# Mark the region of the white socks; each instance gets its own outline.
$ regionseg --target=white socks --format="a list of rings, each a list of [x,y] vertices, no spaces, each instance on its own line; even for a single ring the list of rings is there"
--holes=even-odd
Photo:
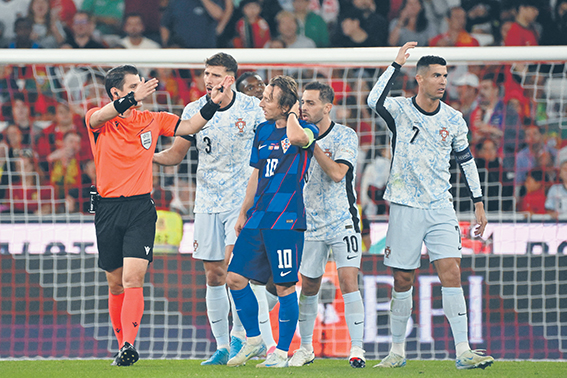
[[[228,349],[229,347],[228,315],[230,306],[227,292],[226,285],[218,286],[211,286],[207,285],[206,290],[206,298],[207,314],[212,331],[217,343],[217,349],[224,348]]]
[[[442,304],[444,312],[450,324],[456,347],[456,352],[457,358],[465,351],[469,350],[470,348],[468,341],[468,320],[466,304],[462,288],[460,287],[442,287]]]
[[[399,293],[392,289],[391,313],[390,316],[390,324],[392,336],[392,345],[391,352],[392,352],[405,358],[405,343],[407,323],[411,315],[413,303],[412,297],[413,291],[413,287],[406,292]]]
[[[318,312],[318,295],[310,296],[306,296],[301,292],[299,299],[299,319],[298,321],[302,347],[310,351],[313,351],[312,341],[315,322]]]
[[[345,319],[349,330],[352,346],[363,348],[364,317],[364,307],[360,291],[354,291],[354,292],[343,294],[344,307],[345,313]]]
[[[265,285],[258,285],[251,282],[250,285],[257,299],[259,308],[258,318],[261,335],[264,342],[268,349],[272,346],[276,345],[274,338],[273,338],[267,299]]]

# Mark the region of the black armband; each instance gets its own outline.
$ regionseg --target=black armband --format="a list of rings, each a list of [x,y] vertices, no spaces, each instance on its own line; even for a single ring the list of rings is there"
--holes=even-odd
[[[210,99],[209,99],[205,105],[200,109],[200,113],[203,118],[208,121],[209,120],[213,117],[216,112],[220,107],[220,105],[215,103]]]
[[[294,112],[290,111],[287,115],[287,117],[288,119],[291,114],[295,115],[295,116],[299,122],[299,118],[300,119],[298,114]]]
[[[458,152],[455,152],[455,156],[458,163],[460,165],[468,161],[473,160],[473,156],[470,150],[468,147],[462,151]]]
[[[116,110],[119,114],[122,114],[131,107],[137,105],[137,101],[135,100],[134,93],[132,90],[128,95],[114,101],[113,104]]]

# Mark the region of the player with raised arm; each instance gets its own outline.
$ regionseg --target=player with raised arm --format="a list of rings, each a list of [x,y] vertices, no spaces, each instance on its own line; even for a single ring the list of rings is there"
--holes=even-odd
[[[85,118],[96,169],[98,195],[93,195],[93,208],[96,204],[95,225],[99,258],[99,267],[105,270],[109,288],[109,309],[110,317],[120,350],[112,365],[127,366],[136,362],[140,356],[134,346],[144,308],[143,287],[144,277],[149,264],[152,260],[157,216],[153,200],[150,195],[152,188],[152,158],[159,136],[187,135],[197,133],[215,113],[223,96],[222,89],[231,85],[228,79],[216,84],[211,92],[212,100],[206,101],[192,118],[181,121],[178,116],[164,112],[138,111],[142,101],[155,92],[158,82],[156,78],[146,81],[140,78],[137,68],[131,65],[122,65],[112,69],[105,75],[105,86],[108,96],[114,101],[101,108],[96,107],[87,111]]]
[[[308,170],[314,147],[313,143],[318,134],[317,126],[299,119],[299,105],[296,82],[289,76],[276,76],[269,81],[260,104],[267,120],[258,127],[250,160],[250,164],[254,169],[247,186],[246,194],[236,226],[238,236],[227,279],[240,319],[246,330],[247,340],[238,354],[227,362],[229,366],[240,366],[252,357],[262,355],[266,349],[258,325],[258,303],[249,283],[251,279],[265,284],[272,275],[279,299],[279,338],[277,348],[259,367],[286,367],[288,362],[287,354],[298,322],[298,304],[295,286],[303,249],[306,219],[303,195],[304,178]]]
[[[256,127],[265,120],[257,99],[232,90],[226,90],[220,104],[221,107],[200,133],[184,138],[176,138],[172,146],[154,156],[154,162],[163,165],[175,165],[180,163],[187,153],[192,143],[197,148],[199,155],[195,204],[194,252],[192,257],[203,261],[206,278],[206,302],[208,319],[217,344],[217,351],[202,365],[225,365],[229,359],[230,349],[238,350],[245,337],[244,329],[233,329],[232,340],[229,340],[229,329],[228,318],[230,307],[226,286],[227,267],[236,239],[234,227],[245,195],[246,185],[253,169],[248,165]],[[227,53],[217,53],[206,60],[204,73],[207,95],[186,106],[181,118],[189,119],[207,102],[214,87],[224,80],[234,83],[234,77],[238,69],[237,61]]]
[[[302,283],[302,289],[299,300],[299,331],[301,338],[301,346],[290,359],[289,366],[301,366],[312,363],[315,357],[312,344],[313,331],[318,311],[318,294],[327,261],[332,251],[337,267],[340,287],[345,305],[345,317],[352,343],[349,361],[352,367],[359,368],[365,367],[365,359],[363,347],[364,309],[362,298],[358,286],[358,276],[361,260],[361,247],[360,218],[356,201],[355,180],[358,149],[358,137],[353,129],[332,121],[330,115],[334,98],[334,91],[329,85],[311,81],[304,88],[302,103],[302,116],[305,121],[315,124],[319,129],[320,134],[316,142],[314,153],[315,160],[311,164],[304,190],[307,224],[303,257],[300,268]]]
[[[422,242],[426,245],[430,260],[434,265],[442,286],[442,307],[451,327],[456,347],[456,368],[461,369],[484,368],[493,363],[493,358],[470,348],[468,340],[467,310],[461,282],[460,264],[461,260],[460,232],[450,192],[450,180],[449,163],[453,151],[470,189],[475,208],[476,226],[474,232],[475,236],[482,236],[487,223],[477,168],[467,141],[468,128],[461,114],[441,101],[447,85],[447,70],[445,58],[437,56],[422,56],[417,63],[415,78],[418,84],[418,94],[411,98],[400,97],[392,98],[387,96],[397,75],[409,56],[408,50],[416,46],[418,42],[408,42],[400,48],[395,60],[380,77],[368,97],[368,105],[382,116],[392,134],[392,160],[390,173],[384,198],[390,202],[390,213],[384,259],[385,265],[392,268],[394,279],[390,315],[390,328],[392,335],[392,346],[388,356],[374,367],[388,368],[405,366],[405,339],[407,323],[412,311],[412,296],[415,271],[420,265]]]

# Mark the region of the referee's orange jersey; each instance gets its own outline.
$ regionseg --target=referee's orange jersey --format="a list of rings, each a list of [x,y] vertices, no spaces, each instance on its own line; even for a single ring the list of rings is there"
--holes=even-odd
[[[150,193],[152,189],[152,161],[159,135],[174,136],[180,118],[172,113],[162,112],[138,111],[134,108],[130,117],[126,118],[117,117],[107,122],[100,128],[93,130],[90,126],[90,118],[92,114],[101,108],[92,108],[86,114],[87,129],[96,167],[96,180],[98,193],[103,197],[127,197]]]

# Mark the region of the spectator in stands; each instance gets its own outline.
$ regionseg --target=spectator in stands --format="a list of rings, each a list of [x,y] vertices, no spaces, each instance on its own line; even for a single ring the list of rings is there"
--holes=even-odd
[[[383,15],[379,13],[379,7],[376,6],[375,0],[352,0],[352,6],[362,12],[361,27],[365,30],[369,37],[369,45],[375,47],[384,47],[388,46],[388,42],[389,26],[388,21]],[[347,9],[341,10],[341,16],[348,8]]]
[[[85,48],[89,49],[98,48],[105,48],[105,46],[93,39],[93,33],[95,25],[91,15],[87,12],[83,11],[78,11],[73,18],[72,33],[68,35],[66,41],[61,47],[64,48]]]
[[[123,30],[126,36],[120,40],[121,45],[127,49],[157,49],[162,47],[158,43],[144,36],[145,26],[141,15],[137,13],[128,13],[124,19]]]
[[[470,47],[479,46],[479,42],[466,31],[466,13],[464,9],[460,7],[452,7],[448,12],[446,18],[448,26],[448,30],[444,33],[438,35],[431,39],[428,46],[435,47]]]
[[[50,5],[51,9],[57,12],[57,17],[61,22],[65,28],[70,29],[72,25],[73,21],[73,17],[77,11],[77,8],[74,0],[50,0]]]
[[[167,7],[162,16],[161,26],[160,30],[163,47],[196,48],[213,48],[217,46],[217,26],[232,16],[233,5],[231,0],[218,1],[208,0],[169,0]]]
[[[567,218],[567,159],[560,163],[559,175],[560,183],[554,185],[548,190],[547,198],[545,203],[545,207],[549,214],[556,219],[561,218]]]
[[[317,14],[310,9],[310,0],[293,0],[293,10],[298,26],[298,34],[306,37],[314,41],[317,47],[330,47],[329,33],[327,24],[320,15]]]
[[[500,93],[500,89],[494,74],[486,74],[482,79],[479,84],[478,106],[472,112],[470,116],[470,122],[469,126],[472,136],[472,145],[484,138],[490,138],[496,141],[500,142],[503,135],[503,126],[505,108]]]
[[[461,0],[461,6],[467,11],[467,23],[466,30],[470,33],[478,40],[481,46],[496,45],[500,45],[501,41],[500,30],[500,0]]]
[[[42,129],[35,125],[31,113],[30,106],[26,103],[24,94],[18,93],[14,95],[12,102],[12,110],[11,114],[13,123],[19,128],[22,134],[22,148],[34,148],[36,140],[39,136]]]
[[[523,184],[529,171],[535,168],[542,170],[543,166],[539,163],[545,163],[542,165],[547,165],[545,160],[551,160],[552,164],[555,160],[556,154],[557,153],[555,149],[546,145],[544,135],[539,126],[531,125],[526,128],[525,135],[525,141],[526,147],[521,150],[517,153],[515,172],[515,182],[516,190],[519,190],[519,186]]]
[[[75,115],[67,103],[61,102],[57,104],[55,112],[55,119],[53,123],[42,131],[37,142],[37,146],[35,150],[39,157],[39,164],[44,172],[49,172],[49,166],[57,157],[62,155],[65,147],[63,141],[64,136],[69,132],[77,132],[81,137],[81,142],[80,154],[81,160],[92,159],[91,150],[87,132],[79,116]]]
[[[44,48],[57,48],[66,40],[66,34],[63,25],[59,19],[57,9],[52,9],[49,0],[31,0],[28,10],[28,16],[33,22],[31,39]]]
[[[552,30],[552,34],[550,38],[549,44],[556,45],[567,45],[567,0],[557,0],[555,8],[554,17],[554,21]]]
[[[40,48],[40,45],[31,39],[33,22],[30,18],[19,18],[15,20],[14,26],[15,36],[12,41],[8,44],[8,48],[25,48],[27,49],[32,48]]]
[[[275,17],[278,25],[279,38],[283,40],[288,48],[316,48],[316,45],[314,41],[302,35],[297,35],[298,28],[297,21],[293,13],[286,11],[282,11]]]
[[[15,37],[14,25],[16,20],[20,18],[26,17],[29,0],[0,0],[0,21],[4,26],[4,38],[9,41]]]
[[[458,103],[454,107],[462,113],[467,125],[470,125],[471,119],[471,115],[474,109],[478,107],[479,80],[477,76],[467,71],[465,74],[457,78],[454,82],[458,96]]]
[[[89,12],[92,16],[96,26],[97,31],[99,31],[101,35],[116,35],[120,34],[124,12],[124,0],[82,0],[81,10],[84,11]]]
[[[545,204],[546,200],[544,181],[544,172],[540,169],[533,169],[528,172],[525,178],[525,184],[526,194],[520,198],[518,205],[518,211],[523,212],[527,212],[531,214],[546,214]]]
[[[418,42],[418,46],[422,47],[427,46],[430,39],[434,37],[437,33],[436,27],[428,21],[423,4],[423,0],[403,0],[399,16],[390,23],[390,32],[388,40],[390,46],[400,46],[410,41],[414,41]]]
[[[0,22],[0,48],[7,48],[9,43],[9,41],[6,37],[5,39],[5,27],[3,22],[1,20]]]
[[[266,43],[270,40],[270,31],[268,23],[260,15],[262,11],[260,0],[242,0],[240,3],[240,9],[243,15],[236,23],[236,36],[233,41],[234,47],[239,48],[263,48]]]
[[[269,40],[265,47],[268,48],[287,48],[287,44],[286,43],[283,39],[279,38],[277,38]]]
[[[208,93],[205,86],[204,77],[204,70],[199,69],[191,70],[192,74],[192,78],[189,90],[189,102],[193,102],[197,100]]]
[[[337,28],[336,32],[333,38],[333,47],[373,47],[372,42],[368,34],[361,26],[362,15],[361,11],[356,8],[347,8],[341,15],[340,28]]]
[[[511,25],[503,44],[507,46],[538,46],[539,34],[535,26],[535,21],[539,13],[536,0],[517,0],[516,5],[516,15],[515,22]]]
[[[134,13],[140,15],[145,28],[144,35],[147,37],[157,42],[161,42],[160,31],[160,27],[162,14],[168,2],[163,0],[146,0],[142,1],[136,0],[124,0],[124,14],[126,15]]]
[[[260,75],[255,72],[248,71],[239,76],[235,82],[235,86],[238,91],[243,93],[249,96],[253,96],[261,100],[262,100],[263,96],[263,92],[266,86],[263,80]]]
[[[13,173],[12,184],[6,195],[7,200],[4,207],[7,211],[15,213],[38,214],[51,214],[53,199],[52,187],[42,183],[41,176],[38,172],[36,161],[32,150],[24,148],[16,158],[16,168]]]
[[[489,138],[483,138],[476,147],[476,164],[478,168],[481,187],[486,199],[486,211],[513,211],[513,205],[514,187],[513,184],[513,174],[507,171],[503,168],[501,160],[498,156],[498,147],[495,141]]]
[[[170,103],[174,105],[184,106],[189,102],[190,96],[190,90],[187,84],[187,80],[181,76],[180,70],[168,67],[158,67],[150,72],[150,76],[158,79],[159,83],[156,91],[169,92],[170,100],[163,97],[163,93],[156,93],[156,100],[158,104],[166,104]]]
[[[49,174],[51,183],[55,189],[55,198],[60,199],[65,199],[68,211],[78,211],[75,202],[81,189],[81,178],[82,178],[80,153],[81,149],[81,137],[77,132],[69,131],[64,135],[63,142],[63,148],[57,150],[50,155],[50,170]],[[66,210],[60,207],[56,212],[62,212]],[[75,193],[75,197],[71,196]]]

